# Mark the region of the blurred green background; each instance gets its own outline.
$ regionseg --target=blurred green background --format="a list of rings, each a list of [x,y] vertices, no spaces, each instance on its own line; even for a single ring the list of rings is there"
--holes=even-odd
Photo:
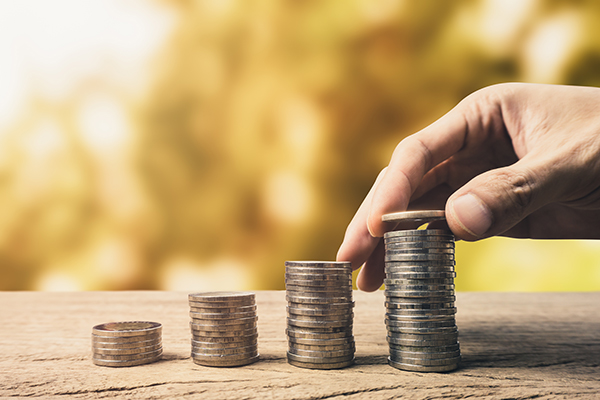
[[[0,290],[103,290],[136,289],[196,290],[284,289],[283,264],[286,259],[334,259],[346,226],[398,141],[437,119],[469,93],[493,83],[517,81],[600,86],[600,3],[596,1],[521,0],[455,1],[338,0],[324,1],[229,0],[167,1],[99,0],[20,0],[0,3]],[[497,238],[457,245],[457,290],[600,290],[600,241],[536,241]]]

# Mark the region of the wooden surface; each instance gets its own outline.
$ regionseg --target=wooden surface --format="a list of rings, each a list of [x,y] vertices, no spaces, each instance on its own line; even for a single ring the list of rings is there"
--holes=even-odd
[[[185,293],[161,292],[90,292],[68,293],[2,292],[0,298],[0,397],[147,398],[183,397],[230,399],[313,399],[466,398],[600,398],[600,293],[534,293],[530,294],[490,293],[458,293],[457,305],[459,312],[457,316],[463,360],[461,368],[455,372],[443,374],[408,373],[387,366],[387,350],[382,292],[370,293],[355,292],[355,313],[356,365],[342,370],[316,371],[293,367],[286,362],[285,313],[284,292],[258,292],[259,346],[262,360],[249,366],[234,368],[212,368],[195,365],[190,358],[187,297]],[[163,323],[164,360],[154,364],[127,368],[98,367],[91,363],[91,329],[94,324],[120,320],[149,320]]]

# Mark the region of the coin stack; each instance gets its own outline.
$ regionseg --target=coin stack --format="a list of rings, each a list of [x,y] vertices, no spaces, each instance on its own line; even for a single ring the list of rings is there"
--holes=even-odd
[[[390,355],[388,361],[391,366],[403,370],[425,372],[443,372],[457,369],[460,359],[460,352],[458,340],[458,332],[455,320],[456,313],[454,283],[455,250],[454,237],[449,230],[427,229],[423,230],[407,230],[387,232],[384,236],[385,248],[385,270],[386,322]],[[444,211],[424,211],[418,212],[395,213],[393,218],[388,215],[387,221],[398,221],[429,222],[444,218]]]
[[[231,367],[251,364],[259,359],[258,346],[257,311],[254,293],[244,292],[207,292],[191,294],[188,296],[191,320],[190,325],[192,336],[192,349],[191,353],[194,363],[205,366],[222,367]]]
[[[336,369],[346,367],[353,364],[354,360],[355,345],[352,331],[354,303],[352,299],[352,270],[350,262],[286,261],[286,270],[287,327],[288,345],[287,359],[290,364],[298,367],[314,369]]]
[[[154,362],[160,359],[162,354],[162,347],[161,338],[162,326],[160,323],[139,321],[129,321],[125,322],[114,322],[97,325],[92,328],[92,357],[93,363],[100,366],[123,367],[140,365]]]

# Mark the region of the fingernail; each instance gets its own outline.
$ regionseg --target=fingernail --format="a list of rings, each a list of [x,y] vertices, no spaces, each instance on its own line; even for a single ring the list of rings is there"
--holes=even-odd
[[[479,237],[485,234],[492,225],[492,214],[490,210],[484,202],[480,198],[473,194],[470,193],[459,197],[452,202],[451,207],[451,211],[456,219],[464,230],[474,236]]]

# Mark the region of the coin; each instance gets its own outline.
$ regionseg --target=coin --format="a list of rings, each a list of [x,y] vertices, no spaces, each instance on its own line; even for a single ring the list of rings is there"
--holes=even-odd
[[[399,369],[407,371],[420,372],[448,372],[454,370],[458,368],[458,363],[449,365],[441,366],[429,366],[413,365],[409,364],[401,363],[394,361],[390,358],[388,358],[388,364],[393,367]]]
[[[114,322],[97,325],[92,328],[92,334],[105,337],[119,337],[144,336],[160,334],[162,327],[161,323],[142,321],[127,321],[123,322]]]
[[[384,269],[387,275],[402,273],[450,273],[455,272],[454,265],[406,265],[402,266],[386,266]]]
[[[218,291],[216,292],[209,292],[193,293],[188,295],[188,301],[211,303],[216,302],[218,303],[223,302],[229,302],[248,303],[249,306],[255,303],[255,294],[251,292],[236,292]]]
[[[346,347],[344,350],[324,351],[304,350],[296,347],[290,346],[288,353],[297,356],[305,357],[315,359],[327,359],[330,363],[331,359],[338,359],[343,358],[354,357],[354,348],[350,347]]]
[[[287,322],[289,326],[293,326],[309,328],[317,328],[326,333],[338,331],[340,330],[338,328],[348,327],[353,323],[351,318],[343,320],[332,320],[324,321],[318,320],[310,321],[297,319],[293,319],[288,317]]]
[[[416,321],[411,319],[403,320],[392,319],[392,318],[386,316],[386,320],[391,322],[393,321],[396,325],[396,326],[409,328],[413,329],[424,328],[437,328],[456,327],[454,316],[449,316],[445,319],[433,321]]]
[[[162,353],[154,357],[134,360],[108,360],[92,358],[93,363],[98,366],[117,367],[124,367],[135,366],[152,363],[158,361],[162,357]]]
[[[442,229],[413,229],[411,230],[400,230],[387,232],[384,234],[384,238],[398,237],[419,236],[441,236],[454,237],[451,231]]]
[[[309,297],[305,296],[295,295],[286,294],[286,300],[290,302],[296,303],[307,304],[324,304],[343,303],[351,301],[352,299],[351,295],[342,297],[341,296],[333,297]]]
[[[214,336],[223,337],[236,337],[254,335],[258,333],[258,331],[256,327],[240,330],[229,330],[227,329],[215,331],[213,330],[198,329],[190,323],[192,331],[192,334],[198,338],[203,337],[210,337]]]
[[[445,279],[452,278],[456,277],[456,272],[396,272],[392,273],[388,272],[386,274],[387,279]]]
[[[317,369],[321,370],[338,369],[344,368],[354,364],[354,357],[350,360],[342,362],[324,363],[316,363],[300,362],[295,360],[288,357],[288,364],[298,367],[310,369]]]
[[[310,316],[315,316],[330,317],[342,315],[346,315],[353,314],[353,309],[352,307],[340,309],[327,309],[323,310],[319,309],[301,308],[287,306],[286,309],[288,314]]]
[[[240,334],[238,335],[254,334],[256,330],[256,323],[254,322],[241,325],[230,326],[226,325],[207,325],[190,322],[190,328],[194,331],[200,333],[204,332],[207,335],[211,334],[212,335],[236,336],[236,332]]]
[[[243,313],[252,312],[256,312],[257,308],[255,304],[247,306],[227,307],[221,307],[223,308],[215,307],[197,307],[194,305],[190,304],[190,311],[198,313],[219,314]]]
[[[315,357],[301,356],[296,354],[290,353],[288,350],[287,354],[288,360],[293,360],[299,362],[319,364],[324,364],[344,362],[354,359],[354,355],[352,354],[344,356],[336,357],[324,357],[326,358],[319,357]]]
[[[309,304],[290,301],[288,299],[288,305],[290,308],[301,309],[299,308],[306,309],[311,309],[323,311],[331,311],[346,310],[350,309],[351,310],[354,306],[354,301],[348,301],[339,303],[319,304]]]
[[[335,332],[327,332],[329,333],[311,331],[298,327],[289,326],[286,330],[286,334],[291,338],[304,339],[314,339],[325,340],[332,339],[349,338],[353,338],[352,332],[351,328]]]
[[[396,309],[402,310],[405,309],[413,309],[417,310],[430,309],[437,309],[454,308],[454,302],[444,303],[429,303],[423,302],[421,303],[398,303]]]
[[[250,345],[242,347],[215,348],[207,348],[202,346],[198,346],[192,345],[192,352],[197,355],[205,355],[209,356],[220,355],[225,356],[237,354],[257,353],[258,349],[257,343],[255,343]]]
[[[258,335],[255,335],[247,337],[243,337],[237,338],[240,340],[229,342],[217,342],[199,341],[192,338],[191,342],[192,346],[203,348],[211,349],[211,348],[215,349],[219,348],[224,349],[228,348],[243,347],[249,346],[257,343],[257,339]]]
[[[129,348],[125,349],[121,348],[115,348],[93,347],[93,354],[119,355],[131,355],[150,352],[162,349],[162,344],[158,342],[158,344],[135,348]]]
[[[445,220],[445,210],[420,210],[418,211],[407,211],[384,214],[382,217],[382,222],[417,222],[426,223],[439,220]]]
[[[237,343],[254,338],[258,338],[258,332],[256,328],[255,329],[246,331],[238,332],[240,331],[231,332],[228,337],[222,333],[218,333],[218,336],[213,335],[211,332],[206,332],[192,331],[192,339],[200,342],[223,343]]]
[[[232,330],[233,329],[237,329],[238,326],[243,325],[255,325],[258,318],[256,315],[242,318],[230,319],[206,319],[202,318],[200,319],[195,317],[196,313],[189,313],[193,323],[204,326],[232,326]]]
[[[345,282],[351,280],[351,273],[346,271],[338,274],[328,273],[324,274],[312,273],[296,273],[286,272],[285,275],[286,280],[300,280],[321,282],[330,283],[329,281],[340,281]]]
[[[396,241],[389,239],[384,241],[385,249],[455,249],[455,244],[454,240],[438,241]]]
[[[387,285],[439,285],[453,284],[454,280],[450,278],[444,279],[388,279],[384,279],[384,283],[387,287]]]
[[[454,290],[427,291],[405,290],[391,290],[386,288],[384,291],[385,295],[389,298],[402,297],[410,298],[419,297],[441,297],[450,296],[454,294]]]
[[[286,285],[286,289],[289,295],[298,295],[306,297],[330,297],[334,296],[341,297],[348,297],[352,296],[352,290],[351,286],[341,287],[324,288],[322,287],[310,288],[299,286]]]
[[[460,357],[460,350],[442,352],[436,351],[421,351],[417,352],[394,350],[396,349],[390,349],[390,356],[393,360],[401,362],[411,360],[422,360],[423,362],[420,361],[416,362],[412,361],[407,363],[413,363],[425,365],[430,360],[444,360],[455,359]]]
[[[386,254],[388,255],[417,254],[454,254],[455,252],[454,248],[402,248],[400,249],[389,246],[386,246]]]
[[[342,313],[338,314],[312,315],[294,314],[293,311],[287,311],[287,317],[289,318],[306,321],[326,321],[324,322],[331,321],[351,321],[354,315],[353,312]]]
[[[200,357],[195,357],[192,355],[193,362],[198,365],[214,367],[234,367],[248,365],[253,363],[259,360],[260,355],[256,354],[255,356],[237,360],[224,359],[216,357],[211,358],[213,359],[208,359]]]
[[[254,349],[244,353],[228,354],[211,354],[199,353],[192,351],[191,355],[194,359],[206,361],[210,362],[214,360],[218,360],[237,361],[243,360],[254,357],[259,353]]]
[[[456,344],[458,339],[452,336],[443,338],[437,338],[428,340],[412,339],[408,339],[403,336],[395,337],[387,335],[386,340],[391,344],[409,346],[415,346],[419,347],[428,346],[443,346]]]
[[[384,262],[395,261],[412,261],[410,262],[419,261],[454,261],[454,254],[386,254],[384,258]]]
[[[294,349],[304,350],[319,351],[339,351],[351,349],[353,354],[355,347],[354,342],[337,345],[307,345],[299,343],[294,342],[290,342],[289,345],[290,352],[298,354]]]
[[[311,268],[323,268],[325,269],[330,268],[351,269],[351,262],[326,261],[285,261],[285,268],[292,267],[298,267],[302,268],[306,267]]]
[[[218,313],[209,313],[190,311],[190,317],[197,320],[201,320],[220,321],[220,320],[227,321],[236,320],[247,318],[256,318],[256,311],[244,312]]]
[[[344,280],[316,280],[318,279],[311,280],[307,279],[303,280],[297,279],[288,279],[286,278],[285,282],[286,286],[289,285],[304,287],[317,288],[326,288],[347,287],[352,288],[352,279],[348,278]]]
[[[451,352],[459,350],[459,342],[450,345],[442,346],[406,346],[402,345],[388,344],[391,350],[401,351],[418,352]]]
[[[120,360],[125,361],[141,359],[149,358],[153,358],[161,354],[162,354],[162,348],[147,352],[142,353],[128,354],[110,354],[100,353],[93,352],[93,358],[106,361],[115,360]]]

